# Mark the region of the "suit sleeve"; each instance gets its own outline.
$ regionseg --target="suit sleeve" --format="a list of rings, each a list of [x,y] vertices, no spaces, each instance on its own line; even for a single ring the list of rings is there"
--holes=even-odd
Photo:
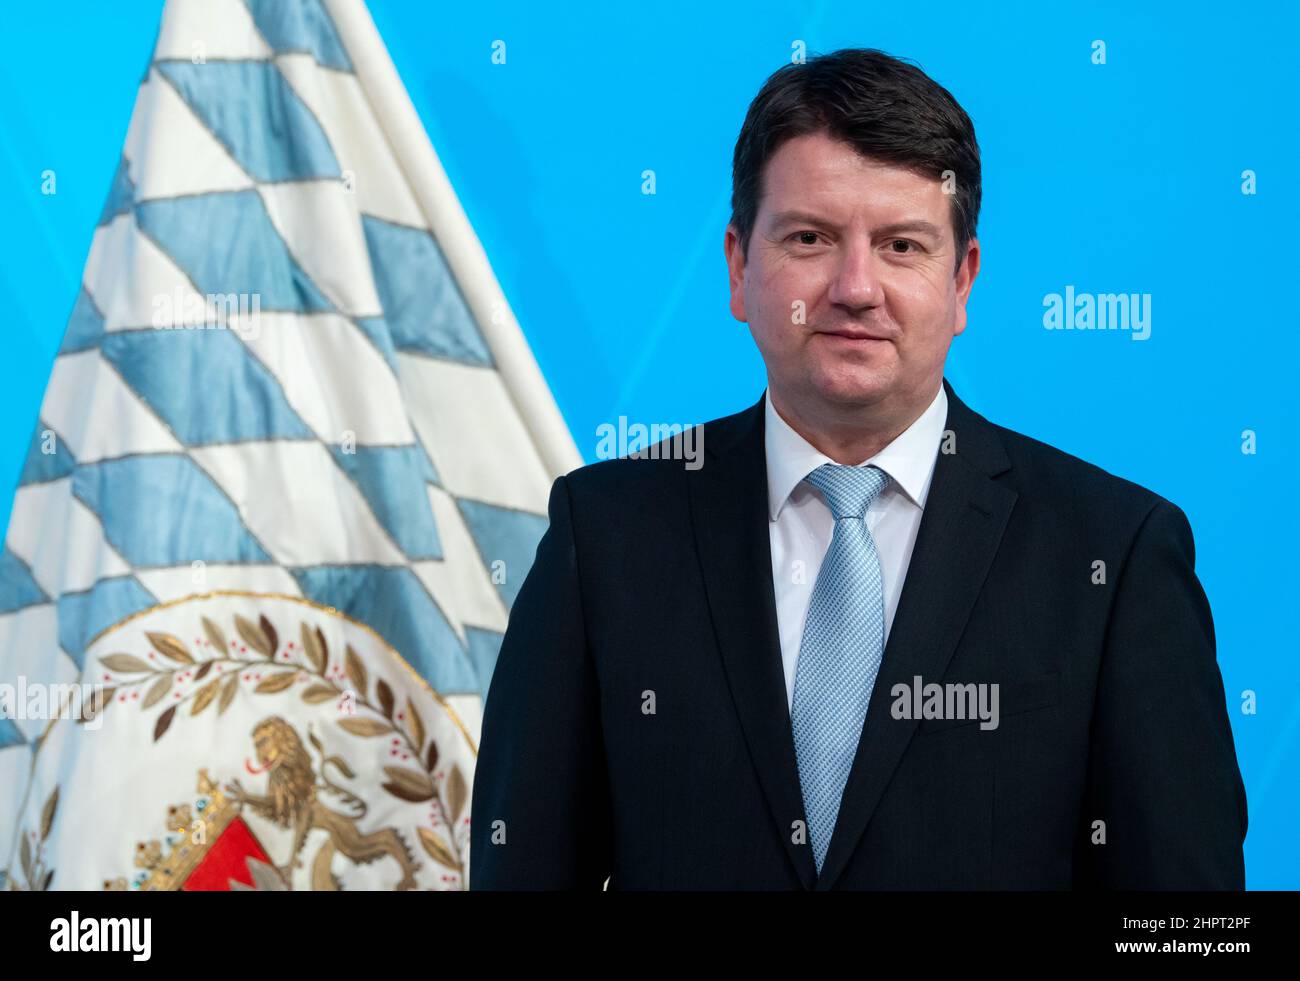
[[[550,525],[539,544],[533,564],[513,605],[486,700],[472,795],[470,889],[601,889],[612,868],[609,793],[602,735],[598,681],[586,638],[569,487],[562,475],[552,486],[548,507]]]
[[[1244,888],[1243,843],[1247,827],[1247,808],[1216,653],[1214,629],[1208,601],[1194,570],[1195,552],[1191,528],[1181,509],[1161,498],[1140,527],[1119,579],[1100,667],[1091,735],[1087,800],[1082,815],[1080,884],[1112,889],[1157,890],[1239,890]],[[1093,842],[1096,820],[1105,821],[1105,844]]]

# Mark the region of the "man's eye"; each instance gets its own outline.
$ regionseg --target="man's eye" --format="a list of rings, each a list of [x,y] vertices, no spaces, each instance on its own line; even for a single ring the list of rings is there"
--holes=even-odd
[[[907,254],[916,251],[915,246],[910,240],[897,239],[891,241],[891,246],[897,254]],[[900,245],[906,247],[903,249],[898,249]]]
[[[790,239],[799,239],[797,244],[804,245],[817,245],[818,234],[815,231],[805,230],[791,234]]]

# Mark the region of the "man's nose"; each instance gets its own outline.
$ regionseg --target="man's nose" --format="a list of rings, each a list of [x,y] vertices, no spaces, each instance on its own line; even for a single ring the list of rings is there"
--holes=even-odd
[[[878,258],[869,242],[854,242],[846,245],[841,251],[831,281],[828,298],[831,302],[845,307],[859,309],[878,305],[881,301],[881,285],[879,277]]]

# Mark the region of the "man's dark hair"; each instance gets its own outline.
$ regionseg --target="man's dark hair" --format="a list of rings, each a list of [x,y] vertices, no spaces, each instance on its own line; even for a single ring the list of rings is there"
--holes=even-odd
[[[980,155],[972,122],[953,96],[916,66],[875,49],[844,49],[809,59],[805,64],[788,64],[772,74],[751,103],[735,146],[733,166],[732,223],[738,231],[742,254],[746,255],[762,196],[764,167],[782,144],[793,138],[823,132],[854,147],[865,158],[906,167],[938,180],[946,170],[954,172],[955,188],[950,207],[957,252],[955,275],[969,241],[975,236],[981,197]]]

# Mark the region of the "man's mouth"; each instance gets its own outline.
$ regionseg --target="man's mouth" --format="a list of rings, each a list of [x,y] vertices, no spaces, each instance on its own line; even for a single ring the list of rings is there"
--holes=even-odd
[[[890,338],[864,331],[844,330],[836,331],[817,331],[816,333],[844,342],[848,342],[866,344],[872,342],[885,342]]]

